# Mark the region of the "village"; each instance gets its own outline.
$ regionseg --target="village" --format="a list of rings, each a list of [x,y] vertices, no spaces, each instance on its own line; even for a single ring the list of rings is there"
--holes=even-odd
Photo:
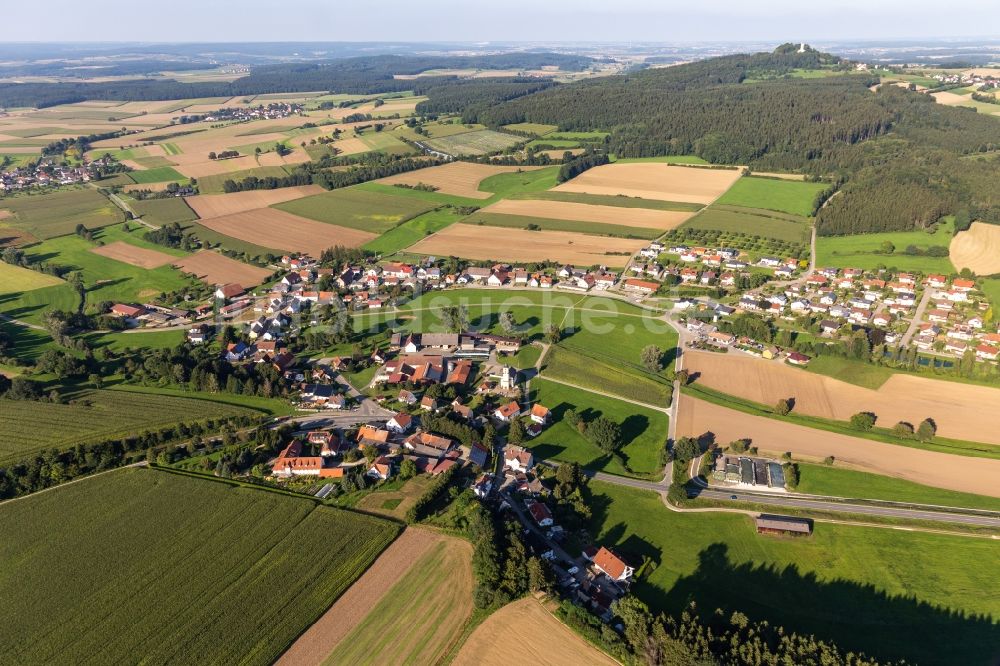
[[[111,157],[107,155],[91,161],[85,159],[78,165],[70,165],[50,157],[42,157],[31,164],[0,171],[0,194],[9,193],[39,188],[67,186],[88,183],[98,179],[110,172],[124,167]]]

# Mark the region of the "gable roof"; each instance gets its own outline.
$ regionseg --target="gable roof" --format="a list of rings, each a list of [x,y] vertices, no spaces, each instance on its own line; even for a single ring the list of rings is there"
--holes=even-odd
[[[625,573],[627,565],[621,558],[608,548],[602,546],[597,552],[593,559],[594,564],[610,577],[616,580],[621,579]]]

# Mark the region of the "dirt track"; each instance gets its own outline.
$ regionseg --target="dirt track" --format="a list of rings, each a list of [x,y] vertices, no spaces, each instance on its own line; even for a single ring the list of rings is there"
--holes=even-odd
[[[1000,272],[1000,226],[978,222],[974,222],[967,231],[960,232],[954,236],[949,247],[950,259],[957,269],[968,268],[978,275],[990,275]]]
[[[1000,498],[1000,460],[967,457],[951,455],[841,435],[764,417],[754,416],[682,395],[677,426],[677,436],[700,436],[709,432],[714,434],[717,442],[724,446],[735,439],[748,438],[762,451],[778,455],[790,450],[794,456],[818,459],[833,455],[839,463],[874,473],[904,479],[925,485]]]
[[[996,426],[996,414],[1000,413],[1000,389],[899,374],[895,374],[876,391],[771,361],[765,361],[737,354],[719,354],[690,352],[685,354],[685,368],[694,373],[701,373],[698,382],[719,391],[767,405],[772,405],[780,399],[795,398],[795,412],[819,417],[846,421],[857,412],[868,411],[876,414],[880,426],[891,427],[901,420],[916,425],[926,418],[934,419],[940,436],[949,438],[1000,445],[1000,430]]]
[[[693,216],[694,212],[667,211],[638,208],[631,208],[545,200],[521,200],[505,199],[481,209],[482,213],[495,213],[564,220],[592,222],[662,230],[666,231],[678,227]]]
[[[355,229],[318,222],[277,209],[263,208],[229,215],[200,220],[200,224],[225,235],[262,246],[297,252],[305,252],[317,257],[326,249],[334,246],[357,247],[375,238],[375,234]]]
[[[534,666],[574,666],[587,665],[612,666],[618,663],[589,644],[545,610],[535,598],[525,598],[505,606],[488,618],[472,632],[453,662],[451,666],[509,666],[513,664],[530,664]]]
[[[471,259],[489,260],[494,259],[518,262],[542,261],[547,260],[580,265],[604,264],[614,268],[624,266],[631,255],[645,245],[645,241],[616,238],[557,231],[534,231],[493,227],[458,223],[420,241],[408,250],[412,252],[441,256],[456,256]]]
[[[331,607],[323,616],[300,636],[296,641],[276,662],[276,666],[316,666],[323,663],[344,637],[359,625],[391,587],[403,577],[414,563],[441,538],[432,531],[416,528],[407,528],[380,556],[375,562]]]
[[[145,269],[156,268],[171,263],[176,257],[159,251],[138,247],[122,241],[116,241],[103,246],[92,248],[91,252],[95,254]]]
[[[740,178],[740,171],[733,169],[708,169],[645,162],[641,163],[615,163],[592,168],[573,179],[554,188],[555,191],[578,192],[607,195],[622,195],[650,199],[707,204],[714,201]]]

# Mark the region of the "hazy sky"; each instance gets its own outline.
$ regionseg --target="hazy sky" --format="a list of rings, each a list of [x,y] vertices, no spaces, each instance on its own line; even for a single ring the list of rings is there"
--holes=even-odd
[[[783,40],[894,39],[938,37],[1000,36],[1000,4],[994,0],[845,0],[821,3],[798,0],[479,0],[241,0],[171,0],[162,4],[143,0],[49,0],[39,3],[22,0],[5,0],[0,15],[0,41],[490,41],[636,41]]]

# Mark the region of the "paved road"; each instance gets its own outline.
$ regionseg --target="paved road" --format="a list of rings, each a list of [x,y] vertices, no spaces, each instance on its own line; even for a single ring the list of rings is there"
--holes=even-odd
[[[913,337],[916,333],[920,325],[923,321],[923,317],[931,296],[931,288],[925,286],[924,291],[915,313],[907,330],[902,339],[901,343],[903,347],[908,347]]]
[[[703,489],[698,497],[735,503],[746,502],[777,507],[785,507],[857,514],[881,517],[936,521],[945,523],[1000,528],[1000,512],[964,512],[960,509],[950,510],[933,510],[895,506],[890,503],[878,504],[863,504],[847,499],[836,501],[799,495],[786,495],[775,493],[763,493],[739,489],[725,490]],[[666,490],[666,483],[638,480],[598,472],[592,477],[600,481],[633,488],[662,492]],[[739,499],[733,500],[734,495]]]
[[[4,314],[0,314],[0,321],[4,321],[9,323],[36,330],[43,331],[47,330],[42,326],[30,323],[16,319]]]

